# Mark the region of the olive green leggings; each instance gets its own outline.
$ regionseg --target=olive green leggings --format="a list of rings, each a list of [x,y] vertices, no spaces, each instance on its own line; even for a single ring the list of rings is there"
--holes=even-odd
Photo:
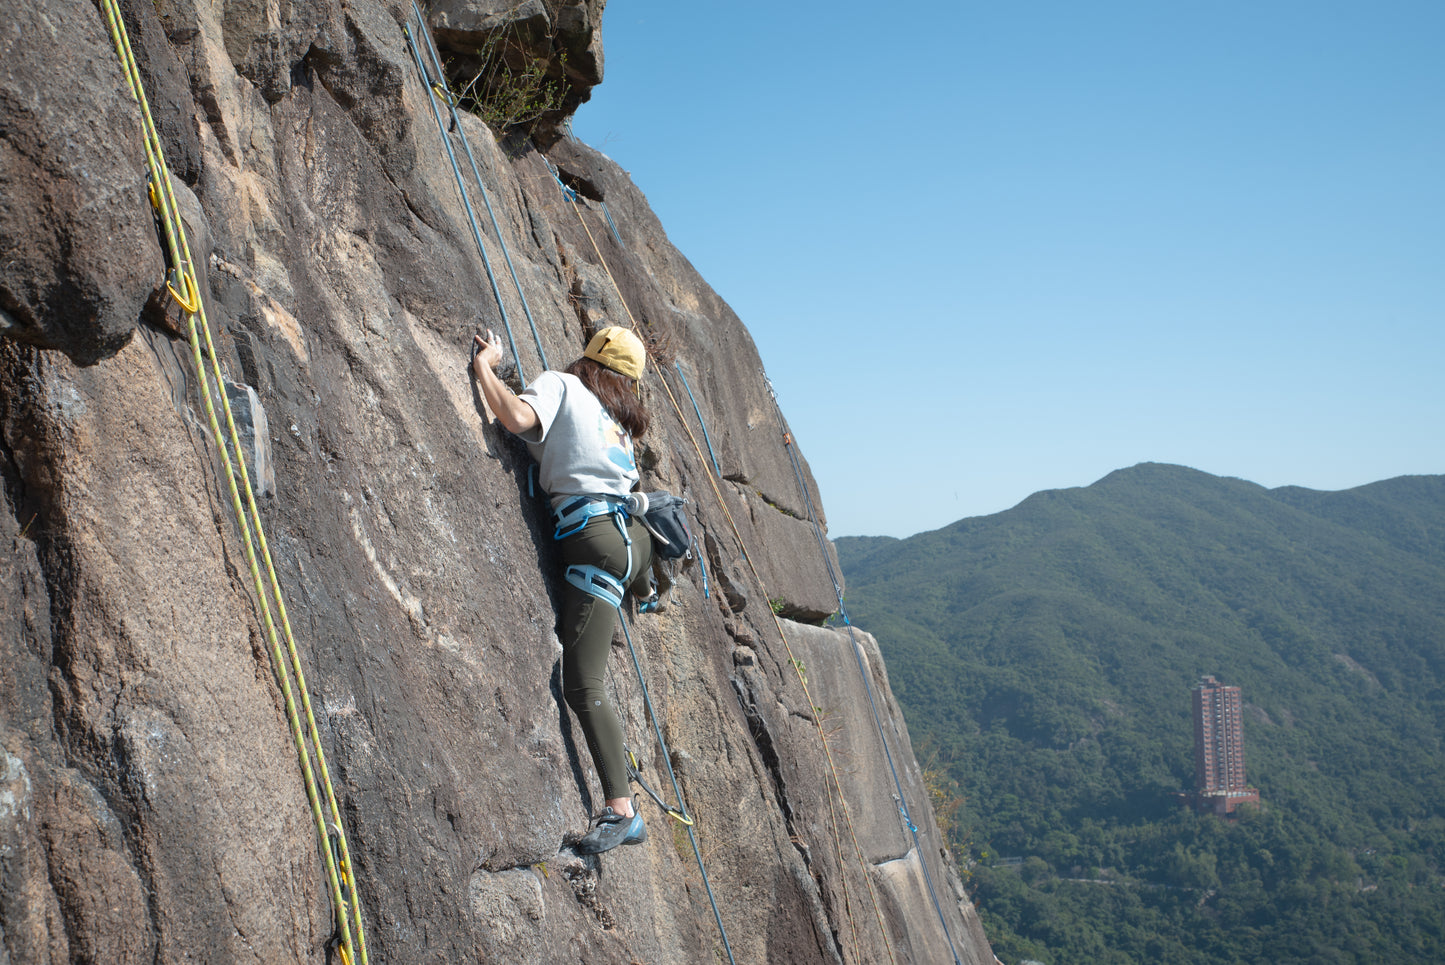
[[[564,585],[562,610],[558,633],[564,649],[562,669],[563,691],[567,703],[579,720],[607,799],[626,797],[629,791],[621,725],[605,688],[606,671],[615,622],[615,609],[610,604],[568,583]],[[652,555],[650,535],[638,519],[629,518],[627,524],[631,545],[632,568],[627,573],[628,550],[613,516],[595,516],[578,532],[561,540],[560,549],[564,565],[589,564],[600,567],[630,586],[634,593],[646,595]]]

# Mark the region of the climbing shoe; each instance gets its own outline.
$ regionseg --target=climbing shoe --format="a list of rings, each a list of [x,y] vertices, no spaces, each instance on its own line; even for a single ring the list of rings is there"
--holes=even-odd
[[[631,589],[639,613],[658,613],[667,608],[661,599],[658,586],[657,575],[658,568],[655,563],[650,571],[634,580]]]
[[[616,813],[608,807],[596,820],[594,828],[576,844],[574,850],[581,854],[599,854],[623,845],[641,844],[647,840],[646,826],[640,813],[627,817]]]

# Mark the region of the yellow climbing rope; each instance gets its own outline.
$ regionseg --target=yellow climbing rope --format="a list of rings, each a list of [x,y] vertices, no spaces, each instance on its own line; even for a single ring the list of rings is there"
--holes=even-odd
[[[140,107],[149,180],[149,194],[162,226],[170,266],[165,285],[186,316],[193,360],[213,438],[219,452],[271,654],[274,672],[283,695],[288,720],[319,839],[335,921],[335,940],[343,965],[368,965],[360,902],[338,804],[328,770],[299,655],[262,525],[196,276],[162,148],[117,0],[100,0],[131,94]],[[228,433],[223,434],[216,411],[211,378],[219,395]],[[271,606],[273,598],[286,644],[283,652]],[[257,547],[269,579],[262,581]],[[205,358],[210,359],[211,373],[206,371]]]
[[[818,734],[831,777],[828,795],[836,850],[841,868],[844,863],[842,846],[837,834],[838,822],[834,798],[836,794],[868,890],[875,919],[890,962],[896,962],[893,948],[882,916],[873,882],[844,797],[838,772],[824,728],[818,714],[814,713],[812,719]],[[720,489],[716,477],[704,469],[703,475],[707,477],[720,507],[743,552],[743,557],[763,599],[769,599],[766,585],[754,565],[746,543]],[[637,332],[638,326],[595,238],[582,217],[579,202],[574,200],[571,205],[601,264],[619,297],[633,330]],[[707,466],[702,448],[683,415],[681,407],[659,367],[659,380],[679,422],[688,436],[701,464]],[[773,620],[810,707],[816,706],[802,669],[803,665],[796,657],[778,614],[773,612]],[[841,877],[846,912],[852,929],[855,960],[861,960],[846,876]]]

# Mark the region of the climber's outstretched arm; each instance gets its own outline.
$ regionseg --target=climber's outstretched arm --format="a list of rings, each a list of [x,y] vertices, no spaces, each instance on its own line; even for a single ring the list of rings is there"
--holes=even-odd
[[[474,356],[472,366],[484,399],[503,427],[515,434],[520,434],[537,426],[539,421],[536,411],[507,387],[495,373],[494,368],[503,358],[501,344],[489,330],[485,337],[478,333],[474,338],[477,350]]]

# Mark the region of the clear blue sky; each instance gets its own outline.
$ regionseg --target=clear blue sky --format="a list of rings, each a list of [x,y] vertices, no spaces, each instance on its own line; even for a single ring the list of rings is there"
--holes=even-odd
[[[575,134],[628,169],[678,247],[748,325],[821,490],[832,535],[907,535],[1008,508],[1038,490],[1084,485],[1138,461],[1172,462],[1260,483],[1335,490],[1407,473],[1445,473],[1445,1],[1421,2],[918,2],[910,3],[611,0],[604,15],[605,80],[574,118]]]

